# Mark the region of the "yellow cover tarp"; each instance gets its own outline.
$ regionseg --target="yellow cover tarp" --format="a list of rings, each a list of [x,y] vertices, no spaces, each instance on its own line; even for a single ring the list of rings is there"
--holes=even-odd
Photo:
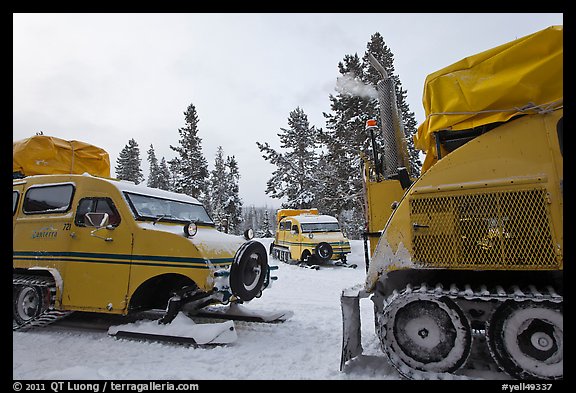
[[[563,100],[563,26],[553,26],[461,60],[426,77],[423,95],[423,102],[426,118],[414,136],[415,147],[426,152],[426,158],[422,168],[422,174],[435,163],[437,156],[433,132],[446,129],[453,130],[463,130],[487,124],[506,121],[519,114],[551,109],[562,106]]]
[[[13,142],[13,172],[18,172],[26,176],[42,174],[82,174],[86,172],[92,175],[103,177],[110,177],[110,162],[108,153],[103,149],[85,142],[73,140],[69,141],[50,136],[38,135],[22,140]]]

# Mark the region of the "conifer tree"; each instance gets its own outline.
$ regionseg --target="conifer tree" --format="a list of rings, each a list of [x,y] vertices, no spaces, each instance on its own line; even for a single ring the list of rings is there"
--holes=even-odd
[[[276,166],[271,178],[267,183],[266,194],[278,199],[287,198],[282,206],[289,208],[310,208],[315,204],[318,184],[315,172],[318,162],[318,154],[315,150],[318,146],[318,130],[309,124],[307,116],[301,108],[298,107],[289,114],[288,121],[289,129],[280,128],[282,132],[277,134],[280,139],[283,152],[278,152],[267,143],[255,142],[262,153],[265,160]]]
[[[224,155],[222,145],[217,148],[214,164],[214,169],[210,172],[209,187],[209,198],[205,204],[215,223],[217,230],[224,231],[223,224],[226,217],[224,209],[227,197],[227,190]]]
[[[172,170],[173,178],[171,185],[171,190],[189,195],[198,199],[204,199],[206,192],[206,184],[208,176],[207,162],[202,153],[201,139],[198,135],[198,123],[199,121],[194,104],[190,104],[184,113],[185,119],[185,127],[178,129],[180,137],[178,146],[169,145],[171,149],[178,153],[177,157],[169,161]]]
[[[134,139],[130,139],[128,143],[121,151],[115,168],[116,176],[118,179],[131,181],[137,184],[144,180],[144,177],[140,167],[141,163],[139,147],[137,143]]]
[[[256,209],[254,205],[249,206],[251,207],[245,208],[243,210],[243,215],[244,229],[253,229],[253,231],[256,227],[257,220],[257,216]]]
[[[372,54],[380,63],[395,82],[397,104],[402,116],[411,165],[410,176],[417,177],[420,171],[421,165],[418,153],[414,148],[412,136],[416,130],[416,123],[413,112],[410,112],[406,99],[407,92],[402,89],[399,77],[394,72],[393,55],[380,34],[375,32],[371,37],[362,60],[356,55],[346,55],[338,65],[341,76],[338,80],[337,94],[329,96],[331,103],[331,114],[324,113],[326,120],[326,129],[321,135],[321,140],[327,152],[321,157],[319,167],[322,172],[322,181],[325,186],[321,196],[321,205],[328,214],[337,216],[342,225],[346,227],[351,238],[358,238],[363,230],[364,212],[362,177],[361,153],[371,160],[372,155],[369,134],[365,132],[365,124],[368,119],[381,119],[376,84],[382,77],[368,60],[368,53]],[[382,146],[382,136],[378,134],[377,145]]]
[[[228,232],[234,234],[240,234],[242,215],[242,201],[239,195],[239,181],[240,175],[237,161],[236,161],[235,156],[227,156],[225,164],[226,170],[225,174],[227,189],[227,199],[224,205],[224,210],[228,219]]]
[[[170,188],[170,179],[171,175],[166,161],[164,157],[162,157],[160,161],[159,168],[158,166],[159,173],[157,181],[157,188],[164,190],[169,190]]]
[[[154,148],[152,144],[147,152],[148,156],[147,159],[149,163],[149,174],[147,184],[148,187],[159,188],[158,186],[160,171],[159,164],[155,154]]]
[[[260,237],[266,238],[273,237],[273,234],[270,228],[271,225],[269,216],[269,212],[267,208],[264,208],[264,209],[261,215],[260,223],[257,234],[259,238]]]
[[[213,169],[210,174],[209,185],[209,196],[205,203],[216,225],[217,229],[221,231],[235,234],[239,234],[241,229],[242,213],[242,202],[239,196],[239,170],[237,162],[234,156],[224,158],[224,152],[222,146],[218,146]]]
[[[394,80],[396,93],[396,102],[402,118],[406,144],[408,149],[410,168],[408,168],[410,176],[415,178],[419,176],[422,164],[418,152],[414,146],[413,136],[417,130],[417,124],[414,113],[411,111],[407,102],[407,91],[402,88],[400,77],[395,73],[394,62],[394,56],[385,43],[383,38],[380,33],[376,32],[371,38],[367,45],[367,50],[363,58],[365,69],[366,82],[375,86],[382,77],[378,72],[370,63],[368,59],[368,53],[372,54],[384,68],[388,74]],[[374,118],[379,118],[378,100],[374,102]]]
[[[377,96],[374,90],[355,91],[352,95],[348,90],[343,89],[336,95],[330,95],[332,113],[328,114],[324,113],[326,120],[326,131],[321,134],[321,140],[326,148],[326,153],[322,156],[321,165],[323,176],[322,182],[324,186],[320,204],[324,212],[338,218],[342,226],[347,228],[351,238],[358,238],[363,230],[364,224],[363,200],[362,195],[363,190],[360,153],[369,151],[369,141],[365,132],[365,124],[367,120],[373,117],[374,109],[373,103]],[[355,55],[345,55],[343,62],[338,63],[339,73],[355,86],[363,86],[365,78],[363,65],[356,53]]]

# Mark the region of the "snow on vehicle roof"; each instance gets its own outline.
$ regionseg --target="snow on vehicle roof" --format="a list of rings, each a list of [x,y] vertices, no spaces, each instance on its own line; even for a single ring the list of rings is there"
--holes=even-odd
[[[106,177],[94,176],[86,172],[80,175],[76,174],[62,175],[64,174],[36,175],[30,176],[30,178],[59,179],[63,177],[70,179],[67,183],[73,184],[74,177],[79,176],[88,177],[108,182],[114,186],[122,192],[125,191],[139,194],[148,195],[154,197],[174,200],[182,202],[191,203],[201,205],[201,204],[197,199],[184,194],[148,187],[142,183],[136,185],[134,182]],[[22,179],[13,179],[13,185],[26,184],[26,178]],[[56,185],[60,185],[64,183],[56,180],[52,183],[44,183],[38,184],[39,186]]]
[[[184,202],[197,204],[201,204],[197,199],[187,195],[169,191],[148,187],[143,184],[136,184],[130,181],[121,180],[105,178],[101,179],[108,181],[116,187],[121,191],[131,192],[134,193],[147,195],[159,198],[169,199]]]
[[[331,223],[338,222],[336,218],[332,216],[326,215],[301,214],[303,215],[293,216],[287,217],[287,220],[294,219],[301,223]]]

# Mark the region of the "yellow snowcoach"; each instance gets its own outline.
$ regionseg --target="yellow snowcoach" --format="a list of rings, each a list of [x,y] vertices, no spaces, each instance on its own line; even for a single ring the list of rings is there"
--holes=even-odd
[[[563,30],[562,26],[554,26],[466,58],[428,76],[424,88],[425,120],[418,129],[415,145],[427,153],[421,176],[413,182],[407,176],[402,124],[396,104],[393,80],[375,59],[370,60],[383,76],[378,84],[384,150],[375,154],[377,164],[382,156],[384,166],[372,163],[365,177],[370,231],[380,236],[371,237],[371,257],[365,281],[342,292],[343,339],[341,369],[352,359],[362,354],[360,299],[370,297],[374,306],[375,328],[382,350],[401,375],[414,379],[450,378],[470,368],[499,370],[517,379],[563,379]],[[376,193],[388,194],[387,200]]]
[[[289,263],[299,263],[305,266],[311,266],[315,268],[330,261],[339,261],[334,264],[353,268],[357,265],[347,265],[346,259],[351,250],[349,241],[342,231],[336,218],[328,215],[320,215],[317,209],[280,209],[277,213],[277,226],[274,240],[270,246],[270,254],[277,259]]]
[[[273,281],[265,247],[260,242],[218,232],[202,204],[193,197],[109,178],[109,170],[99,168],[108,164],[108,155],[103,150],[83,143],[83,150],[91,154],[83,155],[76,141],[70,142],[47,136],[37,136],[14,143],[13,217],[13,330],[45,325],[74,311],[81,311],[127,315],[143,310],[157,309],[164,310],[160,323],[168,324],[185,305],[192,314],[211,304],[231,304],[230,308],[220,312],[229,317],[242,313],[240,307],[231,307],[259,296]],[[98,177],[87,172],[96,168]],[[257,312],[251,310],[250,314],[257,317]],[[91,160],[99,165],[90,165]],[[41,175],[42,171],[52,174]]]

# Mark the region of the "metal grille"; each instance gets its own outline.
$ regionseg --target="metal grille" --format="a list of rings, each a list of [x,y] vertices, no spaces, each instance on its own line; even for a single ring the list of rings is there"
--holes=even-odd
[[[503,191],[490,193],[453,195],[414,198],[410,202],[412,224],[414,257],[415,261],[427,267],[500,269],[512,267],[516,269],[546,269],[559,266],[549,222],[549,204],[546,189],[533,189],[517,191]]]

